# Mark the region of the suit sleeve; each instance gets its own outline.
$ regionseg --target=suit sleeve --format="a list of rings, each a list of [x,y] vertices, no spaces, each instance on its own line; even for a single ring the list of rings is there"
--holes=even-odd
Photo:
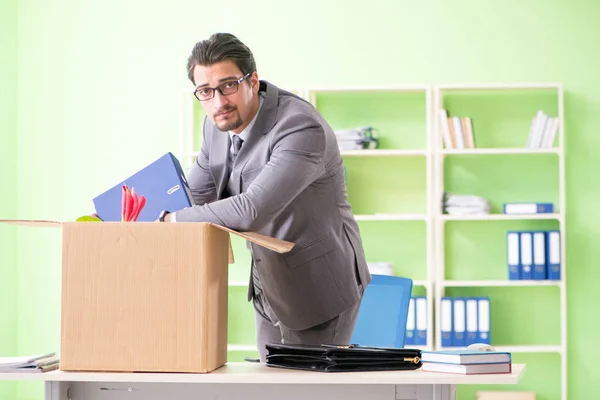
[[[302,191],[319,177],[323,171],[323,153],[325,146],[325,137],[323,128],[313,117],[305,114],[294,114],[279,122],[278,132],[269,161],[244,193],[208,204],[187,208],[177,211],[176,216],[177,221],[213,222],[240,231],[258,231],[283,211]]]
[[[208,145],[206,135],[204,135],[201,150],[191,168],[188,174],[187,179],[194,202],[197,205],[201,205],[215,201],[217,197],[216,185],[209,167]],[[203,132],[207,132],[205,128]]]

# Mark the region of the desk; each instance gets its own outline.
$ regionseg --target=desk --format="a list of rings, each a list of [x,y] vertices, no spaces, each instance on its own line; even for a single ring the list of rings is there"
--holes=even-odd
[[[43,373],[0,373],[0,380],[45,381],[45,400],[219,400],[236,399],[251,400],[306,400],[333,400],[337,399],[352,400],[454,400],[456,395],[456,384],[517,384],[526,366],[515,363],[512,374],[484,375],[467,376],[424,372],[420,370],[408,371],[325,373],[273,368],[255,363],[230,363],[208,374],[74,372],[54,371]]]

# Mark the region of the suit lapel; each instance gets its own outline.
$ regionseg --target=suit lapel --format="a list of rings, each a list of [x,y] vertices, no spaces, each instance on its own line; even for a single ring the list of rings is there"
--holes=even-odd
[[[227,184],[229,174],[227,170],[227,158],[229,153],[230,141],[228,132],[224,132],[214,129],[213,132],[213,144],[210,156],[212,167],[214,172],[214,176],[216,180],[217,196],[218,200],[222,198],[222,194]]]
[[[252,149],[264,134],[268,133],[276,123],[279,91],[276,86],[266,81],[260,81],[260,90],[266,92],[265,98],[256,121],[242,147],[232,168],[232,171],[228,171],[227,167],[229,151],[231,144],[228,132],[223,132],[212,126],[212,142],[211,151],[209,157],[211,161],[211,168],[216,181],[217,194],[217,198],[221,200],[223,192],[227,185],[230,173],[232,181],[237,185],[239,191],[241,191],[241,183],[240,174],[243,167],[249,160],[252,153]]]
[[[270,131],[276,122],[278,101],[278,88],[266,81],[260,81],[260,90],[266,92],[265,98],[254,125],[251,130],[238,155],[234,165],[232,179],[241,193],[241,183],[240,174],[246,164],[250,159],[250,155],[252,154],[252,150],[264,135]]]

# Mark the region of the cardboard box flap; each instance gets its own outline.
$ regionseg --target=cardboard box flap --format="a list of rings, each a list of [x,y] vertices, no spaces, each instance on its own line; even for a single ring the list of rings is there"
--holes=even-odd
[[[62,223],[57,221],[41,220],[20,220],[0,219],[0,223],[4,223],[23,226],[41,226],[58,227],[62,226]]]
[[[294,243],[271,237],[270,237],[253,232],[239,232],[217,224],[210,224],[216,227],[241,237],[254,243],[261,246],[280,253],[285,253],[290,251],[294,247]]]

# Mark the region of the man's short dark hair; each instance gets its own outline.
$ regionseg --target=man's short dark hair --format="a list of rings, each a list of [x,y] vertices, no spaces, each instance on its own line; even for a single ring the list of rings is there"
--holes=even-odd
[[[227,33],[215,33],[208,39],[196,43],[188,60],[187,64],[188,78],[195,84],[193,76],[193,72],[196,65],[209,66],[219,62],[229,60],[235,63],[243,75],[256,71],[256,64],[251,50],[245,45],[234,35]]]

